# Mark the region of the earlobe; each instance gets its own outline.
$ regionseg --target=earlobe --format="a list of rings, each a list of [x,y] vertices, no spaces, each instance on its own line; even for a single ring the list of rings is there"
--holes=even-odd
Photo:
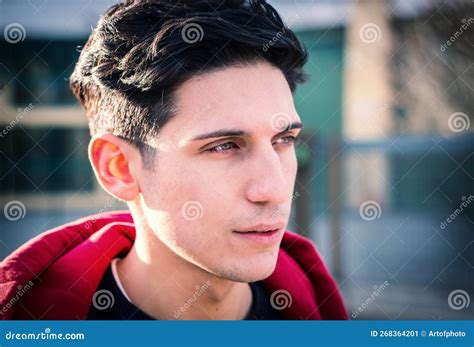
[[[123,201],[131,201],[135,199],[140,192],[138,183],[131,171],[131,163],[135,158],[133,150],[130,144],[110,133],[95,135],[91,140],[89,146],[89,158],[97,178],[103,189],[116,198]]]

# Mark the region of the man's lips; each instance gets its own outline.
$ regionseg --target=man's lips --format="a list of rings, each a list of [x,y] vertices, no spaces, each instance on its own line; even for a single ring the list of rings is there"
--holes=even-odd
[[[278,231],[280,229],[270,229],[272,230],[258,231],[234,231],[235,233],[242,234],[267,234]]]
[[[281,238],[284,228],[280,228],[267,230],[256,231],[254,230],[238,231],[234,231],[233,234],[242,240],[246,242],[250,242],[257,245],[267,247],[273,247]]]
[[[241,229],[237,230],[234,230],[234,232],[239,233],[268,233],[276,231],[284,227],[285,223],[282,221],[279,222],[270,224],[271,223],[261,223],[256,225]]]

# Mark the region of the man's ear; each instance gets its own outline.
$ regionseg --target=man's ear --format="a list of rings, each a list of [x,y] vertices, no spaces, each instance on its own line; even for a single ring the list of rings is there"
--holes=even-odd
[[[123,201],[133,201],[141,191],[138,183],[137,171],[141,166],[141,157],[138,149],[125,141],[109,132],[94,135],[90,141],[88,150],[89,158],[97,178],[103,189],[116,198]]]

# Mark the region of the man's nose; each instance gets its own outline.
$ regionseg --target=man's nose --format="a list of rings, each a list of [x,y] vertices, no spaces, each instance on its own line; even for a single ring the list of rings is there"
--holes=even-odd
[[[253,157],[248,169],[248,177],[251,177],[248,181],[246,193],[248,200],[254,203],[265,204],[282,204],[286,202],[291,193],[289,192],[290,186],[290,177],[286,177],[289,171],[285,169],[278,153],[272,148],[261,151]]]

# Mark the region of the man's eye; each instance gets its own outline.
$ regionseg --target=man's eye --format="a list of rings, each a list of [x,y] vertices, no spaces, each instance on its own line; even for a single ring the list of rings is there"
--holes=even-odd
[[[292,136],[286,136],[279,139],[279,141],[283,141],[280,143],[287,144],[292,144],[296,142],[297,138],[298,137]]]
[[[207,152],[211,152],[211,153],[215,152],[220,153],[224,153],[229,151],[233,149],[234,148],[238,148],[238,146],[233,142],[228,142],[216,146],[209,149],[205,150]]]

